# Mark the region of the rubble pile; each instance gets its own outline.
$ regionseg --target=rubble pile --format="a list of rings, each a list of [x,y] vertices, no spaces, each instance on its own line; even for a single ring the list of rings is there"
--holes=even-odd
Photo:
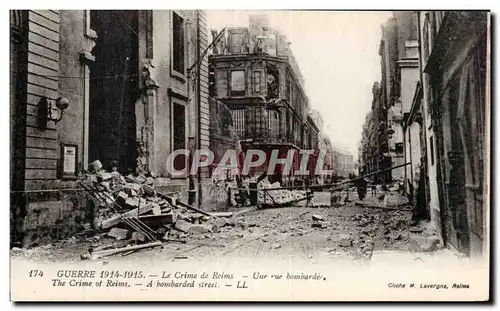
[[[89,165],[90,169],[81,184],[89,193],[95,202],[93,228],[99,232],[107,232],[107,236],[120,240],[128,241],[135,244],[161,240],[170,241],[186,237],[191,234],[202,234],[216,232],[222,227],[228,224],[227,220],[216,217],[209,213],[197,209],[181,202],[175,198],[158,193],[154,188],[155,178],[151,176],[139,175],[132,175],[122,176],[118,171],[106,172],[98,160]]]
[[[279,205],[284,205],[292,203],[306,198],[306,191],[302,190],[294,190],[278,189],[280,190],[264,191],[259,191],[258,196],[259,203],[271,203]],[[271,184],[268,179],[263,179],[258,185],[259,190],[280,188],[281,186],[279,182]]]

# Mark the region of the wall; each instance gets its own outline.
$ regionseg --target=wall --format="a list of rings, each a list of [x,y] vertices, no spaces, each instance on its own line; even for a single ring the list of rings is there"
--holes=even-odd
[[[426,125],[425,130],[427,155],[429,188],[430,198],[429,202],[431,217],[431,224],[435,229],[439,230],[441,226],[440,205],[437,178],[438,172],[436,152],[436,136],[432,124],[429,104],[432,100],[430,89],[430,78],[428,74],[424,72],[425,66],[427,65],[428,57],[426,56],[429,51],[425,51],[425,46],[422,41],[425,36],[423,31],[425,22],[425,14],[428,11],[420,12],[419,21],[419,29],[421,41],[420,48],[420,71],[422,83],[423,95],[423,101],[422,106],[424,121]]]
[[[405,67],[401,68],[401,90],[402,112],[405,113],[410,112],[417,84],[420,79],[420,74],[417,62],[415,67]]]
[[[80,229],[88,216],[85,210],[85,195],[75,189],[78,185],[73,181],[59,181],[58,168],[60,161],[60,143],[69,143],[78,145],[78,165],[83,160],[83,141],[84,85],[82,67],[78,57],[83,48],[84,20],[83,11],[29,11],[28,51],[28,93],[26,129],[27,138],[26,159],[26,188],[27,210],[23,229],[25,234],[23,243],[27,246],[45,243],[53,239],[58,239],[66,237]],[[55,99],[60,96],[69,98],[70,104],[59,124],[49,121],[47,129],[39,129],[36,117],[38,112],[38,102],[43,95],[54,104]],[[52,115],[58,117],[58,111]]]

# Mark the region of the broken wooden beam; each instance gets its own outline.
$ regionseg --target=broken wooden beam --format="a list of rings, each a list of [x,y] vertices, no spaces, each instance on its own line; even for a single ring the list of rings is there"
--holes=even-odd
[[[139,216],[139,220],[140,220],[147,225],[151,226],[152,225],[165,225],[172,224],[174,223],[173,214],[171,213],[162,213],[164,214],[154,215],[145,215]]]
[[[190,205],[174,199],[174,198],[159,192],[157,192],[158,195],[163,198],[168,200],[172,203],[175,201],[176,204],[178,205],[197,212],[202,214],[208,216],[215,218],[219,218],[217,216],[213,215],[213,214],[194,207]]]
[[[136,218],[140,215],[144,214],[152,210],[152,205],[150,204],[146,204],[144,205],[139,207],[139,209],[134,209],[129,211],[122,214],[117,215],[103,221],[101,225],[101,229],[106,229],[115,226],[125,219],[132,218]]]
[[[354,204],[360,206],[370,208],[376,208],[390,210],[410,211],[411,211],[411,209],[395,207],[389,207],[384,205],[380,205],[366,202],[359,201],[355,201]],[[406,206],[409,204],[404,204],[400,206],[402,207]]]
[[[126,252],[135,251],[146,248],[150,248],[159,246],[163,245],[161,241],[157,241],[155,242],[154,242],[143,244],[132,246],[128,246],[120,248],[95,251],[91,253],[91,257],[92,259],[96,259],[121,253]]]
[[[254,206],[249,208],[233,213],[232,218],[234,219],[247,213],[255,211],[259,209],[261,207],[257,206]]]
[[[229,218],[233,216],[233,212],[214,212],[213,215],[217,217],[224,218]]]

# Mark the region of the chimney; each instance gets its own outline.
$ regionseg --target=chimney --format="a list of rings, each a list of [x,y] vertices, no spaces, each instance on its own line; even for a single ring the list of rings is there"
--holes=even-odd
[[[258,14],[260,15],[251,15],[249,18],[249,27],[252,28],[260,29],[261,30],[266,27],[269,27],[269,19],[267,15],[263,14]]]

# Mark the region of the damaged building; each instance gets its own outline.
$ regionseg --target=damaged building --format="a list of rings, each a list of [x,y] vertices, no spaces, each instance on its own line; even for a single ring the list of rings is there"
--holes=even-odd
[[[299,161],[298,150],[318,147],[318,129],[309,115],[309,105],[307,96],[304,90],[304,82],[285,36],[270,27],[266,16],[252,15],[249,27],[237,27],[227,28],[222,38],[215,46],[209,60],[215,83],[211,95],[225,104],[231,111],[235,131],[239,138],[243,152],[249,149],[259,149],[265,151],[268,160],[272,150],[279,149],[279,158],[285,158],[288,151],[294,149],[296,153],[292,171],[298,169]],[[295,183],[294,176],[283,177],[278,166],[272,178],[287,184]],[[267,169],[267,161],[259,168],[255,168],[251,175]],[[213,31],[215,36],[218,31]]]
[[[86,200],[76,180],[81,172],[87,170],[89,164],[99,159],[107,171],[115,170],[123,174],[142,174],[155,177],[155,187],[167,191],[180,191],[185,197],[189,191],[198,193],[198,202],[202,201],[201,186],[208,172],[200,171],[196,182],[189,182],[187,173],[182,176],[170,176],[166,166],[167,156],[175,149],[209,149],[208,60],[204,53],[209,44],[205,13],[201,11],[187,10],[94,11],[90,10],[15,10],[10,12],[11,46],[11,194],[12,242],[18,244],[33,244],[47,238],[61,238],[79,230],[86,217]],[[188,157],[179,156],[173,165],[178,170],[189,168]]]

